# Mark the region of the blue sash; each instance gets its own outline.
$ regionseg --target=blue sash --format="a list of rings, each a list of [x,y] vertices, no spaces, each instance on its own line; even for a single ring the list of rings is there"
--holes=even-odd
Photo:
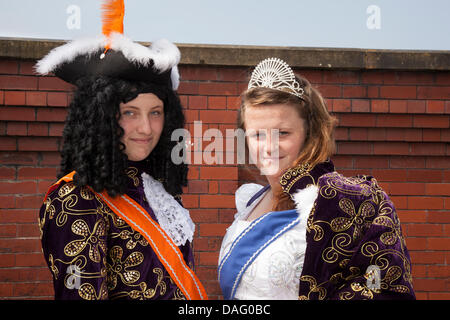
[[[261,252],[271,243],[287,231],[296,225],[300,220],[298,212],[295,210],[270,212],[253,221],[233,242],[229,250],[223,258],[218,269],[218,275],[221,288],[225,299],[229,300],[233,299],[239,284],[243,275],[246,270]]]

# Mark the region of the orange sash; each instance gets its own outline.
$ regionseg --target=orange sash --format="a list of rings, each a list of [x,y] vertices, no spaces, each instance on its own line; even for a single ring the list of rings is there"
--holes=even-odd
[[[140,205],[127,195],[123,195],[112,198],[104,191],[100,193],[96,193],[91,188],[91,191],[98,195],[108,206],[111,210],[130,225],[133,229],[141,234],[148,241],[161,262],[169,273],[172,279],[188,300],[195,300],[208,299],[206,292],[199,280],[183,259],[182,253],[173,241],[159,225],[150,216]],[[68,182],[72,181],[75,170],[61,179],[49,188],[45,198],[63,181]]]

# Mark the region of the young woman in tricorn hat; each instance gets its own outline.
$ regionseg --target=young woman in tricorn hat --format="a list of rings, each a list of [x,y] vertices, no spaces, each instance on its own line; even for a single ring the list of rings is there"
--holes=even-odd
[[[54,279],[55,299],[207,299],[206,293],[193,271],[193,256],[192,243],[194,225],[187,210],[182,207],[179,197],[186,182],[187,168],[185,164],[176,165],[171,160],[171,150],[177,142],[171,140],[172,130],[185,126],[182,108],[176,92],[179,81],[177,65],[180,58],[179,48],[165,40],[160,40],[147,47],[131,41],[123,35],[124,0],[105,1],[103,9],[103,35],[95,39],[76,40],[53,50],[36,65],[39,74],[53,73],[76,87],[64,128],[60,180],[50,187],[40,211],[40,224],[43,252]]]

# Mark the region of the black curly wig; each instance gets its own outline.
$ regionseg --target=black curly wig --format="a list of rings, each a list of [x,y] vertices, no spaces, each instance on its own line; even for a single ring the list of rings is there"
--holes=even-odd
[[[170,140],[173,130],[184,127],[185,119],[178,95],[169,88],[147,83],[131,82],[123,80],[105,77],[83,78],[76,83],[77,89],[70,104],[63,134],[63,147],[61,153],[61,166],[59,178],[75,170],[74,183],[78,186],[90,186],[96,192],[106,191],[111,196],[124,194],[127,188],[127,177],[126,173],[128,158],[124,151],[126,146],[120,141],[124,133],[118,122],[120,117],[120,103],[125,103],[131,101],[141,93],[153,93],[164,102],[164,126],[159,142],[147,158],[148,166],[147,172],[154,178],[162,182],[167,192],[174,196],[182,194],[182,186],[187,186],[187,178],[188,166],[183,163],[176,165],[171,160],[171,150],[179,142]]]

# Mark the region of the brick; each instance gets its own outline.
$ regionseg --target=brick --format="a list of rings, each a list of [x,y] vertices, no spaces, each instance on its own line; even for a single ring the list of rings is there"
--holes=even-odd
[[[43,197],[43,196],[28,195],[28,196],[22,195],[24,196],[16,196],[15,199],[15,208],[22,209],[27,209],[38,208],[42,205]]]
[[[242,69],[243,68],[227,67],[219,67],[217,70],[217,75],[218,73],[217,79],[222,81],[243,82],[241,81],[247,82],[249,78],[248,70],[246,68]]]
[[[379,87],[377,86],[368,86],[367,89],[367,97],[370,98],[379,98]]]
[[[24,209],[4,208],[6,209],[0,209],[0,224],[6,224],[17,223],[15,224],[24,223],[36,223],[38,216],[38,212],[35,208],[30,210]],[[14,206],[14,198],[10,197],[11,198]]]
[[[16,168],[14,167],[10,167],[0,166],[0,180],[11,180],[15,179],[16,175]]]
[[[198,93],[201,95],[237,95],[239,94],[236,83],[214,82],[209,82],[207,83],[199,83],[198,86]]]
[[[390,129],[380,128],[369,128],[368,131],[368,140],[373,141],[382,141],[388,139],[386,138],[391,136],[388,134],[388,130]]]
[[[64,81],[57,77],[52,77],[40,76],[38,82],[38,89],[41,91],[72,91],[74,88],[74,86]]]
[[[198,208],[198,195],[194,195],[184,194],[182,196],[182,202],[184,207],[187,208]]]
[[[32,91],[27,91],[26,94],[25,100],[25,104],[31,106],[46,106],[47,104],[47,94],[46,92]]]
[[[180,94],[190,94],[195,95],[199,94],[199,86],[198,82],[192,82],[180,81],[180,84],[177,91]]]
[[[200,208],[234,208],[235,204],[234,195],[200,195]]]
[[[440,170],[425,170],[415,169],[413,170],[408,170],[407,176],[405,180],[413,182],[438,182],[436,183],[442,182],[442,171]]]
[[[48,135],[50,136],[54,136],[61,137],[63,133],[64,125],[64,123],[50,123],[48,129]]]
[[[376,116],[372,114],[341,114],[339,117],[339,126],[344,127],[346,126],[351,127],[374,127],[376,123]]]
[[[415,279],[414,284],[414,289],[420,291],[444,291],[445,287],[444,282],[440,279]]]
[[[361,72],[361,81],[362,83],[373,84],[383,84],[384,82],[383,76],[384,72],[380,71],[376,71],[370,70],[371,71],[365,70]]]
[[[18,61],[14,60],[0,60],[0,74],[17,74],[18,72]]]
[[[408,171],[404,169],[374,169],[373,171],[373,175],[380,181],[405,181],[407,177]]]
[[[37,153],[33,152],[8,152],[2,151],[0,154],[0,164],[5,165],[37,165],[38,161],[38,157]],[[0,146],[4,147],[3,146],[2,138],[0,136]],[[7,138],[14,140],[14,144],[16,145],[16,139],[14,138]]]
[[[219,221],[218,220],[218,211],[219,210],[215,209],[194,208],[189,210],[192,220],[197,223],[202,223],[206,222],[210,223]]]
[[[426,102],[423,100],[408,100],[407,103],[407,112],[410,113],[425,113],[426,111]]]
[[[413,117],[410,115],[404,115],[388,114],[386,115],[382,114],[378,114],[376,118],[376,126],[379,127],[411,127],[413,122]]]
[[[434,100],[427,100],[426,105],[426,113],[441,113],[441,114],[445,113],[445,105],[444,101]]]
[[[17,150],[17,142],[16,138],[10,137],[0,137],[0,150],[3,151],[13,151]]]
[[[36,186],[36,182],[34,181],[28,181],[24,182],[12,181],[14,182],[8,181],[3,181],[5,182],[0,182],[0,193],[3,194],[26,194],[35,193],[37,189]]]
[[[440,87],[434,86],[418,86],[417,89],[417,98],[420,99],[440,99],[438,100],[446,99],[450,99],[450,86],[444,86]]]
[[[18,106],[25,105],[25,92],[23,91],[5,91],[4,94],[4,103],[5,105]]]
[[[37,111],[36,120],[39,121],[60,122],[64,122],[66,118],[67,114],[67,109],[49,108],[39,108]]]
[[[408,209],[443,209],[444,207],[443,200],[442,198],[434,197],[409,197],[408,200]]]
[[[342,87],[338,85],[333,85],[319,84],[321,85],[317,85],[316,87],[322,95],[323,97],[328,98],[339,98],[343,97],[342,92]]]
[[[25,76],[2,75],[0,75],[0,88],[8,90],[8,89],[13,90],[37,90],[37,77]]]
[[[189,181],[188,182],[188,187],[189,193],[208,193],[208,181],[204,180],[191,180]]]
[[[227,99],[225,96],[221,97],[216,97],[212,96],[214,97],[208,97],[208,109],[226,109],[227,107]]]
[[[228,224],[216,223],[212,224],[206,223],[202,224],[201,223],[200,229],[200,233],[199,231],[200,236],[215,236],[222,237],[225,235],[226,229],[229,225]]]
[[[402,224],[407,223],[426,223],[427,221],[427,211],[425,210],[397,210],[398,215],[400,220]]]
[[[0,225],[0,238],[13,238],[16,236],[17,232],[16,226],[14,225]]]
[[[25,60],[27,61],[19,61],[19,73],[23,75],[36,75],[35,70],[35,61],[31,61]]]
[[[423,141],[426,142],[437,142],[441,141],[441,129],[423,129]]]
[[[13,121],[34,121],[35,119],[35,111],[33,108],[21,107],[1,107],[0,110],[0,120]]]
[[[412,143],[411,146],[411,154],[414,155],[418,155],[437,156],[444,156],[446,153],[446,145],[443,143]]]
[[[412,183],[392,182],[391,181],[390,186],[389,194],[396,195],[423,195],[425,192],[425,184],[423,183]]]
[[[27,131],[29,136],[48,136],[49,134],[49,125],[46,123],[28,123],[28,127]]]
[[[369,100],[355,99],[353,100],[352,101],[352,112],[370,112],[370,102]]]
[[[237,167],[222,167],[210,166],[200,167],[200,179],[226,180],[237,180],[238,178],[238,172]]]
[[[208,106],[208,98],[205,96],[189,96],[188,99],[189,103],[188,105],[190,109],[206,109]]]
[[[434,76],[432,73],[426,72],[406,71],[403,71],[399,72],[395,72],[395,77],[392,82],[392,83],[399,84],[432,84],[434,83]]]
[[[342,91],[343,89],[342,95],[343,97],[352,98],[367,98],[368,94],[367,93],[367,87],[359,86],[343,86]]]
[[[450,246],[450,238],[438,238],[428,237],[427,240],[427,249],[430,250],[445,250],[445,251],[449,250]]]
[[[373,154],[378,155],[408,155],[409,153],[409,145],[408,143],[398,142],[393,142],[389,143],[383,142],[374,142],[373,145]]]
[[[389,112],[389,100],[371,100],[371,111],[377,113],[385,113]]]
[[[199,119],[205,123],[226,123],[235,124],[237,120],[237,113],[238,112],[229,110],[230,111],[212,110],[200,110],[199,113]]]
[[[392,168],[417,168],[421,169],[425,167],[426,162],[424,157],[414,157],[404,156],[401,156],[397,157],[391,157],[389,161],[389,167]]]
[[[21,151],[59,151],[59,146],[58,139],[51,137],[46,138],[42,137],[19,137],[18,140],[18,150]]]
[[[405,100],[390,100],[389,103],[389,112],[392,113],[406,113],[407,111],[407,101]]]
[[[57,168],[34,167],[19,167],[17,171],[17,173],[18,179],[22,180],[41,179],[55,179],[57,172]]]
[[[384,98],[405,99],[415,99],[417,95],[415,86],[381,86],[380,89],[380,97]]]
[[[227,99],[227,109],[234,110],[236,110],[240,108],[240,104],[241,100],[239,96],[233,97],[235,96],[228,96]]]
[[[8,122],[7,125],[7,135],[12,136],[26,136],[27,134],[27,123],[23,122]]]
[[[219,190],[219,185],[218,181],[209,181],[208,184],[208,194],[217,194]]]
[[[359,72],[349,71],[324,71],[323,73],[323,77],[322,79],[323,83],[328,83],[347,84],[352,84],[359,83],[360,81],[360,74]]]
[[[426,189],[425,192],[426,195],[435,196],[450,196],[450,183],[427,183],[425,186]]]
[[[47,97],[47,105],[49,106],[64,107],[68,106],[68,104],[69,102],[67,93],[63,92],[48,92]]]
[[[427,249],[427,245],[423,238],[421,237],[413,238],[409,237],[405,239],[408,250],[409,251],[425,250]]]
[[[415,115],[413,118],[413,126],[415,127],[428,128],[444,128],[448,129],[450,126],[450,117],[445,115],[441,116],[435,115]]]
[[[350,112],[351,110],[351,100],[347,99],[334,99],[333,102],[333,112]]]
[[[205,67],[199,66],[201,67],[195,66],[190,66],[182,65],[184,66],[180,66],[180,73],[181,75],[183,80],[207,81],[210,80],[210,81],[219,80],[218,77],[218,70],[215,68],[208,67],[204,66]]]

